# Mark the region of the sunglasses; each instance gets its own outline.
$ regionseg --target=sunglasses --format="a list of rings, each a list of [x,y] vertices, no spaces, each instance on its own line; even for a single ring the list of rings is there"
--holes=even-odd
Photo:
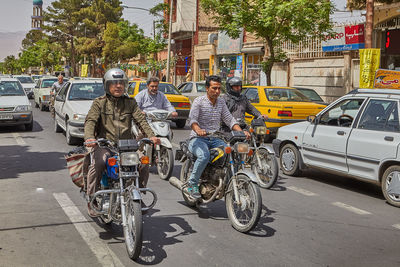
[[[121,85],[125,85],[125,82],[120,80],[113,80],[108,83],[115,85],[120,84]]]

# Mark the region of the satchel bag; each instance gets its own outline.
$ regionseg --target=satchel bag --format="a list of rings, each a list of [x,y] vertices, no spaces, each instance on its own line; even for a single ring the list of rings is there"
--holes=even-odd
[[[85,148],[77,148],[66,155],[65,158],[67,162],[67,166],[72,182],[83,190],[85,189],[86,182],[85,184],[88,168],[90,160],[90,155]]]

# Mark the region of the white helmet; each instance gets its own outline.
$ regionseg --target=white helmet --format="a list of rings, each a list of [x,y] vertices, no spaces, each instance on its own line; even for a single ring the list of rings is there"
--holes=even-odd
[[[109,87],[110,83],[114,81],[123,81],[124,83],[125,92],[126,92],[129,84],[128,83],[128,79],[124,71],[118,68],[112,68],[106,72],[103,78],[103,83],[105,91],[108,94],[110,94]]]

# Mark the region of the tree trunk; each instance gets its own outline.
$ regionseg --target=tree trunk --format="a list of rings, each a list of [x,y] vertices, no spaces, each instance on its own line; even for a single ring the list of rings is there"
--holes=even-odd
[[[275,57],[274,48],[271,41],[267,39],[266,40],[266,47],[269,50],[265,49],[266,53],[270,53],[269,54],[268,56],[264,55],[264,59],[262,63],[262,69],[266,76],[267,82],[267,86],[271,86],[271,74],[273,65],[275,61]]]
[[[374,10],[374,0],[367,0],[366,13],[366,21],[365,44],[365,48],[372,48],[372,38],[373,30]]]

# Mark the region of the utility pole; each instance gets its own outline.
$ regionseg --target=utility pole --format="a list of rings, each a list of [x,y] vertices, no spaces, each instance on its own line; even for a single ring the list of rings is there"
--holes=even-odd
[[[174,0],[171,0],[170,6],[169,21],[169,25],[168,42],[168,47],[167,64],[167,69],[166,78],[166,82],[169,82],[170,74],[170,59],[171,45],[171,41],[172,23],[172,16],[173,4]]]
[[[367,0],[366,7],[366,29],[365,44],[365,48],[372,48],[372,35],[373,31],[374,11],[374,0]]]

